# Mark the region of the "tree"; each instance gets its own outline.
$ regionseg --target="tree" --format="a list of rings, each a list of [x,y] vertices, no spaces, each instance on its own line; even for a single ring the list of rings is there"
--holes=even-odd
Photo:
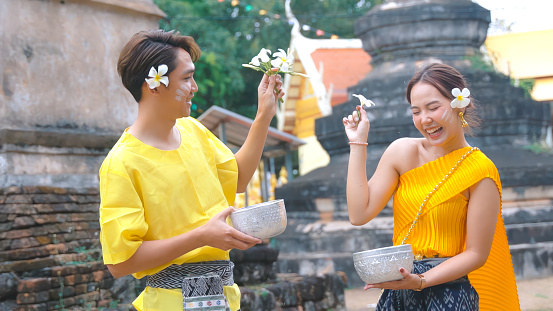
[[[177,30],[183,34],[193,36],[202,50],[202,56],[196,64],[196,74],[199,91],[195,98],[192,116],[196,117],[211,105],[218,105],[251,118],[255,116],[257,101],[257,86],[262,74],[242,67],[241,63],[248,63],[263,47],[274,51],[278,48],[286,49],[289,45],[291,27],[286,20],[283,0],[155,0],[156,3],[168,16],[160,22],[160,28],[167,30]],[[314,0],[310,1],[292,1],[292,9],[300,23],[325,31],[323,38],[328,38],[332,33],[344,38],[353,38],[353,22],[370,9],[377,0],[362,0],[355,2],[347,0]],[[303,34],[310,37],[318,37],[314,31],[307,31]]]

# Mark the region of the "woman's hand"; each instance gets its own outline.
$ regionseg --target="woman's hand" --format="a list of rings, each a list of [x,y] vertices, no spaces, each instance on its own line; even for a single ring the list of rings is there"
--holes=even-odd
[[[270,75],[264,74],[258,88],[258,115],[264,118],[271,119],[276,114],[277,104],[278,99],[282,98],[285,94],[282,90],[282,80],[280,75],[276,74]],[[274,68],[273,71],[279,70]]]
[[[375,284],[369,284],[365,285],[364,290],[372,288],[390,289],[394,290],[405,289],[416,289],[420,288],[422,282],[420,277],[416,274],[411,274],[404,269],[405,268],[400,268],[400,273],[404,276],[403,280],[386,282]]]
[[[226,223],[226,218],[235,210],[232,206],[227,208],[214,216],[204,225],[200,228],[203,230],[202,235],[203,244],[223,250],[229,250],[234,248],[244,250],[263,242],[259,239],[248,235],[237,230]]]
[[[357,110],[353,111],[348,117],[343,117],[343,122],[346,133],[350,142],[365,142],[367,141],[370,125],[366,112],[361,106],[357,106]],[[359,120],[359,113],[361,118]]]

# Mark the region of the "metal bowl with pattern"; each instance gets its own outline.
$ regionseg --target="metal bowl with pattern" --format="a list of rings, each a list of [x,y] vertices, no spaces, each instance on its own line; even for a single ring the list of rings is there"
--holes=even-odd
[[[257,204],[239,209],[236,211],[230,214],[230,219],[234,228],[242,232],[260,239],[265,239],[273,237],[283,233],[287,225],[287,219],[284,201],[281,199]]]
[[[358,274],[363,281],[368,284],[373,284],[404,279],[399,270],[402,267],[408,271],[412,271],[414,257],[410,243],[402,245],[381,248],[354,253],[353,256],[354,266]]]

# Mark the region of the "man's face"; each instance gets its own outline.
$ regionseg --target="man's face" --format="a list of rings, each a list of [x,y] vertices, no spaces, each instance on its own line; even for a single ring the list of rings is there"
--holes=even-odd
[[[163,95],[163,101],[169,113],[176,118],[189,117],[191,112],[192,98],[194,97],[194,93],[198,91],[198,87],[193,77],[195,69],[194,64],[191,59],[190,54],[183,49],[179,49],[176,60],[177,66],[169,75],[169,85]]]

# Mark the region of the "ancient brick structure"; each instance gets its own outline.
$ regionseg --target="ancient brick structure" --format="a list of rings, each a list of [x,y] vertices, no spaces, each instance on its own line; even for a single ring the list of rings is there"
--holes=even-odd
[[[117,298],[112,295],[109,289],[113,286],[114,280],[101,260],[101,252],[99,246],[99,234],[98,211],[99,197],[97,188],[86,188],[74,189],[46,187],[7,187],[0,190],[0,310],[33,310],[80,309],[85,310],[118,305]]]

